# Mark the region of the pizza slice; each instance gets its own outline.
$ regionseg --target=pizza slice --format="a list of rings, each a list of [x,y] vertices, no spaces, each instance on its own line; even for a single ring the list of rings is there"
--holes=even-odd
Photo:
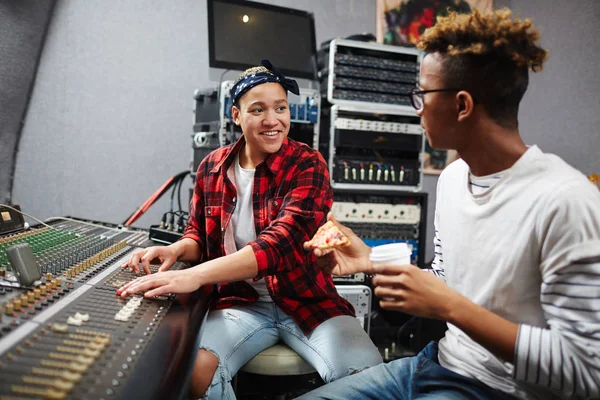
[[[329,221],[319,228],[311,240],[306,243],[312,248],[326,249],[346,246],[350,245],[350,240],[333,222]]]

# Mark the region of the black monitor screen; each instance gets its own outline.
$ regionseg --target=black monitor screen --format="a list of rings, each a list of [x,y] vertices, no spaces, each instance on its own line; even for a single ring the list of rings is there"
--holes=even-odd
[[[304,11],[241,0],[208,0],[208,18],[210,63],[211,67],[243,70],[252,66],[259,65],[262,59],[268,59],[285,74],[297,77],[315,79],[315,55],[316,51],[314,21],[312,14]]]

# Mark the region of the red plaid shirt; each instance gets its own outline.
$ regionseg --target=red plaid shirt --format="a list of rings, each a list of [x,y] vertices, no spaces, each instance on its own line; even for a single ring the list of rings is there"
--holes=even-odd
[[[326,163],[318,151],[291,139],[285,139],[281,149],[256,166],[252,197],[255,228],[258,233],[256,240],[248,243],[253,249],[258,266],[258,273],[254,280],[263,278],[274,302],[279,308],[292,317],[306,335],[321,323],[332,317],[340,315],[354,315],[353,306],[338,294],[330,275],[324,273],[317,265],[313,254],[304,250],[302,244],[313,236],[319,226],[324,223],[333,201]],[[243,135],[236,144],[216,149],[200,163],[196,176],[196,182],[190,208],[190,218],[183,238],[192,238],[198,243],[202,253],[201,262],[224,256],[232,251],[233,230],[229,223],[235,208],[236,196],[235,180],[232,165],[245,140]],[[221,309],[240,304],[249,304],[258,300],[258,293],[245,281],[218,284],[216,308]]]

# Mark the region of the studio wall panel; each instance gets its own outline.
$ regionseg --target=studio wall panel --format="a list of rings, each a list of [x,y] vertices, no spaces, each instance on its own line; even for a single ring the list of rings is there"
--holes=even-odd
[[[34,83],[39,56],[44,42],[44,38],[55,0],[2,0],[0,4],[0,202],[5,203],[10,202],[15,164],[15,158],[32,87]]]

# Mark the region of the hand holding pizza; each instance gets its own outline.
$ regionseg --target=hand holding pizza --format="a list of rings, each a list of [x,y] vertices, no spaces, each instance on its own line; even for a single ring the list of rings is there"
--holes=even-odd
[[[348,228],[338,223],[335,219],[332,213],[329,213],[327,223],[320,227],[312,239],[304,244],[305,250],[312,250],[318,259],[317,263],[325,272],[335,275],[348,275],[360,272],[370,273],[371,265],[369,258],[371,250],[365,243]]]
[[[349,246],[351,243],[349,239],[332,220],[329,220],[318,229],[316,233],[310,241],[306,242],[306,245],[314,249],[318,248],[323,250],[338,247]]]

